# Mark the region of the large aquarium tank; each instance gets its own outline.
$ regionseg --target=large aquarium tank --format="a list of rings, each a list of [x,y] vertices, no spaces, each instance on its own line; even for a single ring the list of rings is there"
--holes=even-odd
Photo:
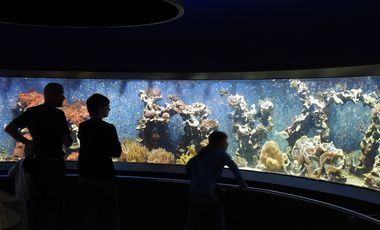
[[[228,135],[229,147],[228,152],[242,170],[282,174],[355,186],[380,191],[380,110],[379,93],[380,76],[340,76],[291,78],[293,76],[256,78],[247,73],[235,73],[219,78],[215,73],[211,80],[206,74],[193,76],[183,80],[173,74],[168,78],[159,76],[155,78],[151,72],[148,78],[136,77],[132,74],[114,78],[98,76],[94,78],[65,75],[55,78],[46,75],[36,76],[0,76],[0,122],[4,127],[14,118],[30,107],[43,103],[43,87],[50,82],[58,82],[64,86],[66,99],[62,108],[66,116],[75,143],[69,148],[64,149],[66,161],[77,161],[80,144],[77,134],[79,124],[89,118],[85,102],[88,97],[95,93],[103,94],[110,99],[110,114],[105,120],[115,125],[122,145],[122,154],[114,161],[140,164],[185,165],[190,158],[197,154],[198,150],[207,144],[208,135],[215,130],[225,131]],[[0,161],[5,162],[14,161],[24,156],[24,147],[2,131],[0,135]],[[31,138],[28,129],[20,130],[26,138]]]

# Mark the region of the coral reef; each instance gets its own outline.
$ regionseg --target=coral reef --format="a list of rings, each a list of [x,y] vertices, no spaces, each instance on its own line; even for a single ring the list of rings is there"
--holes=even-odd
[[[357,89],[345,90],[338,92],[331,90],[324,92],[318,92],[314,97],[311,93],[305,83],[299,80],[292,79],[290,82],[291,87],[296,90],[297,94],[298,94],[303,105],[301,110],[301,114],[297,116],[291,126],[285,129],[281,136],[286,138],[290,146],[293,146],[296,141],[302,136],[307,134],[312,128],[315,128],[315,133],[320,136],[322,142],[329,141],[330,131],[328,124],[327,107],[334,103],[335,104],[341,105],[349,101],[356,103],[360,101],[373,108],[378,100],[377,95],[373,92],[369,94],[363,94],[361,89]]]
[[[139,97],[144,103],[144,111],[143,115],[139,120],[137,128],[139,131],[139,137],[142,144],[150,149],[159,148],[174,150],[171,145],[168,124],[170,122],[170,118],[177,114],[180,115],[185,125],[184,132],[185,133],[177,147],[177,151],[180,149],[193,143],[199,143],[206,138],[207,138],[208,134],[220,127],[218,121],[207,119],[211,111],[203,104],[197,102],[187,106],[177,95],[169,95],[167,98],[171,103],[165,103],[165,107],[158,105],[157,101],[162,99],[161,91],[157,88],[150,88],[143,90],[139,90]]]
[[[9,161],[13,161],[19,159],[17,158],[10,156],[4,148],[0,148],[0,162]]]
[[[147,163],[168,164],[174,164],[175,162],[175,158],[173,154],[161,148],[157,148],[159,149],[154,149],[148,153],[147,158]]]
[[[341,175],[341,171],[344,165],[344,155],[342,150],[337,148],[331,143],[321,143],[320,137],[316,136],[313,138],[308,138],[307,136],[303,136],[298,140],[297,140],[291,152],[292,159],[296,160],[299,165],[302,165],[301,174],[305,176],[310,178],[330,180],[343,182],[346,179]]]
[[[23,110],[25,110],[30,107],[36,106],[43,103],[44,101],[44,95],[34,90],[29,90],[28,92],[24,93],[20,93],[18,97],[18,101],[17,105]]]
[[[378,148],[379,150],[380,128],[380,104],[375,104],[373,109],[372,112],[372,117],[371,122],[360,144],[361,149],[361,153],[359,165],[355,167],[360,170],[359,171],[367,169],[367,170],[371,168],[371,167],[374,163],[376,155],[380,154],[379,153]]]
[[[232,159],[238,166],[239,167],[247,167],[248,165],[248,161],[243,157],[235,153],[235,154],[232,155]]]
[[[16,142],[16,144],[13,150],[12,155],[12,156],[16,158],[20,158],[24,157],[25,153],[25,146],[24,144],[20,142]],[[28,129],[26,128],[25,128],[21,130],[21,134],[26,138],[29,140],[32,140],[32,138],[30,134]]]
[[[356,150],[346,153],[345,154],[345,168],[351,173],[357,174],[358,168],[360,165],[360,157],[362,154],[361,150]]]
[[[77,161],[79,156],[79,152],[75,151],[71,152],[66,158],[66,160],[71,161]]]
[[[140,143],[134,141],[130,139],[127,138],[123,141],[122,146],[122,151],[121,155],[119,159],[120,162],[127,162],[146,163],[169,164],[174,164],[175,162],[175,158],[173,154],[169,152],[162,148],[152,149],[151,151]]]
[[[267,170],[275,172],[278,171],[284,171],[285,167],[288,162],[288,158],[286,153],[282,153],[277,144],[273,141],[268,141],[263,145],[259,158],[262,164],[264,165]]]
[[[194,156],[197,154],[195,149],[195,145],[191,145],[186,147],[187,150],[182,150],[184,153],[180,155],[181,156],[177,159],[176,160],[176,164],[182,165],[186,165],[189,160]]]
[[[248,159],[248,162],[253,163],[253,157],[257,157],[263,140],[267,137],[267,134],[271,129],[273,125],[272,122],[271,113],[273,109],[273,103],[269,100],[259,101],[259,111],[256,110],[255,104],[251,105],[250,110],[243,96],[236,94],[227,97],[228,104],[235,110],[229,114],[229,118],[232,120],[233,126],[233,131],[238,147],[236,153],[242,157]],[[257,119],[261,122],[256,125]]]
[[[77,101],[72,104],[70,104],[66,103],[62,108],[62,109],[64,112],[66,117],[70,122],[71,123],[77,125],[75,126],[79,126],[80,123],[88,119],[89,118],[89,114],[86,107],[86,103],[83,101]]]
[[[378,155],[375,157],[375,161],[371,171],[368,173],[364,174],[365,183],[369,186],[378,190],[380,190],[380,155]]]
[[[123,141],[122,146],[122,152],[120,157],[120,161],[123,162],[129,162],[146,163],[149,150],[149,149],[144,146],[141,144],[133,141],[127,138]]]

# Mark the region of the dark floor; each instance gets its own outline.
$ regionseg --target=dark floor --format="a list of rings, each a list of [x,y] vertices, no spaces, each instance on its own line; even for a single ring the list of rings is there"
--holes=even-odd
[[[244,191],[227,186],[218,191],[224,206],[226,219],[229,229],[258,229],[260,225],[266,228],[276,227],[289,227],[293,229],[330,229],[332,224],[341,228],[380,229],[379,225],[374,224],[352,214],[326,205],[280,195],[271,194],[254,190]],[[179,181],[156,180],[131,177],[121,177],[118,181],[121,222],[121,229],[153,229],[180,230],[185,222],[187,211],[187,183]],[[80,225],[80,214],[76,176],[68,176],[65,194],[65,230],[85,229]],[[12,193],[13,182],[3,177],[0,183],[1,189]],[[377,211],[373,209],[367,212]]]

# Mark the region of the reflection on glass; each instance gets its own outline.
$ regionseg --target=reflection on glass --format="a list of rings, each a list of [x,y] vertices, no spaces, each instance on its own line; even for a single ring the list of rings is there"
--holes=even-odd
[[[4,126],[16,116],[29,107],[43,102],[42,90],[46,83],[54,81],[64,85],[66,100],[62,109],[65,113],[71,128],[74,144],[65,150],[67,160],[77,160],[80,144],[76,136],[79,123],[89,118],[84,101],[94,93],[100,93],[107,96],[111,101],[111,112],[107,120],[116,126],[122,145],[122,153],[119,162],[174,164],[185,164],[203,146],[207,145],[207,138],[210,132],[217,129],[227,132],[229,138],[229,151],[232,157],[242,169],[273,172],[360,186],[380,191],[380,161],[379,146],[380,128],[379,77],[293,79],[243,80],[131,80],[109,79],[84,79],[12,78],[2,77],[0,91],[1,102],[0,107],[1,121]],[[11,161],[23,156],[23,146],[1,131],[0,138],[0,161]],[[22,130],[25,136],[29,138],[28,130]]]

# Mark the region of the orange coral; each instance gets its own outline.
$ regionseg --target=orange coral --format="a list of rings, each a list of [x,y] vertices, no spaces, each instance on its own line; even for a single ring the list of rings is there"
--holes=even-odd
[[[67,157],[66,160],[71,161],[77,161],[79,156],[79,152],[74,152],[70,153]]]
[[[77,101],[72,104],[67,104],[62,107],[64,108],[62,108],[68,120],[69,120],[74,124],[78,126],[79,126],[80,123],[88,119],[89,118],[89,114],[87,110],[86,105],[84,101]]]
[[[36,106],[43,103],[44,99],[43,95],[34,90],[29,90],[28,92],[24,93],[20,93],[18,97],[18,101],[20,106],[25,109],[30,108],[28,107]]]
[[[12,156],[17,158],[21,158],[24,157],[25,153],[25,146],[24,144],[20,142],[16,142],[16,144],[13,150]],[[32,138],[28,131],[27,133],[23,134],[23,136],[29,140],[32,140]]]

